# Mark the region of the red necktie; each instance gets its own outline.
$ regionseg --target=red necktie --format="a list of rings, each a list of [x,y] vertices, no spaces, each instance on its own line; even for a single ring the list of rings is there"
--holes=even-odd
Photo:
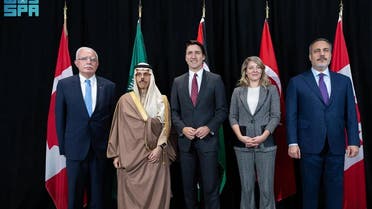
[[[198,95],[198,87],[197,78],[197,74],[195,73],[192,80],[191,93],[191,99],[194,106],[196,106],[196,103]]]

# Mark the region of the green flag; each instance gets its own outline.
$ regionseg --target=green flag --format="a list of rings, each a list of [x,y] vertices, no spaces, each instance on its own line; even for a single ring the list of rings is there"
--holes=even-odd
[[[219,191],[220,195],[221,194],[225,185],[226,181],[226,159],[225,150],[224,135],[223,126],[221,125],[219,129],[219,142],[218,159],[219,163],[222,169],[221,180]]]
[[[132,55],[131,64],[128,77],[127,92],[132,91],[133,89],[134,81],[133,76],[134,78],[134,68],[138,63],[143,62],[147,62],[147,57],[145,48],[144,41],[141,29],[141,19],[139,18],[137,23],[135,40],[134,42]],[[117,184],[116,175],[114,175],[114,183],[112,195],[114,199],[117,199]]]
[[[135,40],[134,43],[132,56],[130,70],[129,69],[128,83],[127,90],[128,92],[132,90],[133,89],[134,81],[133,79],[134,75],[134,68],[138,63],[143,62],[147,62],[147,58],[146,51],[144,43],[144,41],[141,29],[141,19],[139,18],[137,23]]]

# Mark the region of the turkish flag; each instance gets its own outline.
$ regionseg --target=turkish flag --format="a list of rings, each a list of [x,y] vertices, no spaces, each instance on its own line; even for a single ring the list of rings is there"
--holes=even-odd
[[[294,168],[294,164],[293,159],[290,158],[287,153],[288,147],[286,142],[285,117],[285,108],[283,96],[282,92],[282,88],[279,75],[279,71],[272,42],[268,24],[267,20],[265,20],[262,34],[260,50],[260,57],[265,65],[265,72],[268,76],[272,82],[277,88],[280,96],[281,114],[281,121],[274,133],[274,135],[277,145],[277,150],[275,166],[275,175],[274,184],[276,200],[279,201],[283,199],[296,193],[296,186]]]

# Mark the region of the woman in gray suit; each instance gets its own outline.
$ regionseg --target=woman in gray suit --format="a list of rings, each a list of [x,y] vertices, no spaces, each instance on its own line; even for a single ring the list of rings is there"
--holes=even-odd
[[[229,119],[232,128],[238,140],[235,140],[234,148],[238,164],[241,181],[241,200],[240,209],[251,209],[256,208],[254,195],[255,187],[255,181],[257,178],[260,192],[260,201],[259,208],[264,209],[275,209],[274,186],[274,175],[276,148],[273,133],[280,120],[280,101],[277,89],[270,81],[265,72],[265,66],[257,56],[252,56],[245,59],[241,68],[241,77],[238,82],[238,86],[234,90],[231,100]]]

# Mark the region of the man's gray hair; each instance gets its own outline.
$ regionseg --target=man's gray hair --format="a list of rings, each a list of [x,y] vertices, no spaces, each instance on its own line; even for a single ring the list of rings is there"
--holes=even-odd
[[[77,61],[78,57],[78,53],[79,54],[81,50],[89,50],[93,52],[94,52],[95,55],[98,61],[98,55],[95,50],[89,47],[83,46],[84,47],[80,47],[76,52],[75,58]]]

